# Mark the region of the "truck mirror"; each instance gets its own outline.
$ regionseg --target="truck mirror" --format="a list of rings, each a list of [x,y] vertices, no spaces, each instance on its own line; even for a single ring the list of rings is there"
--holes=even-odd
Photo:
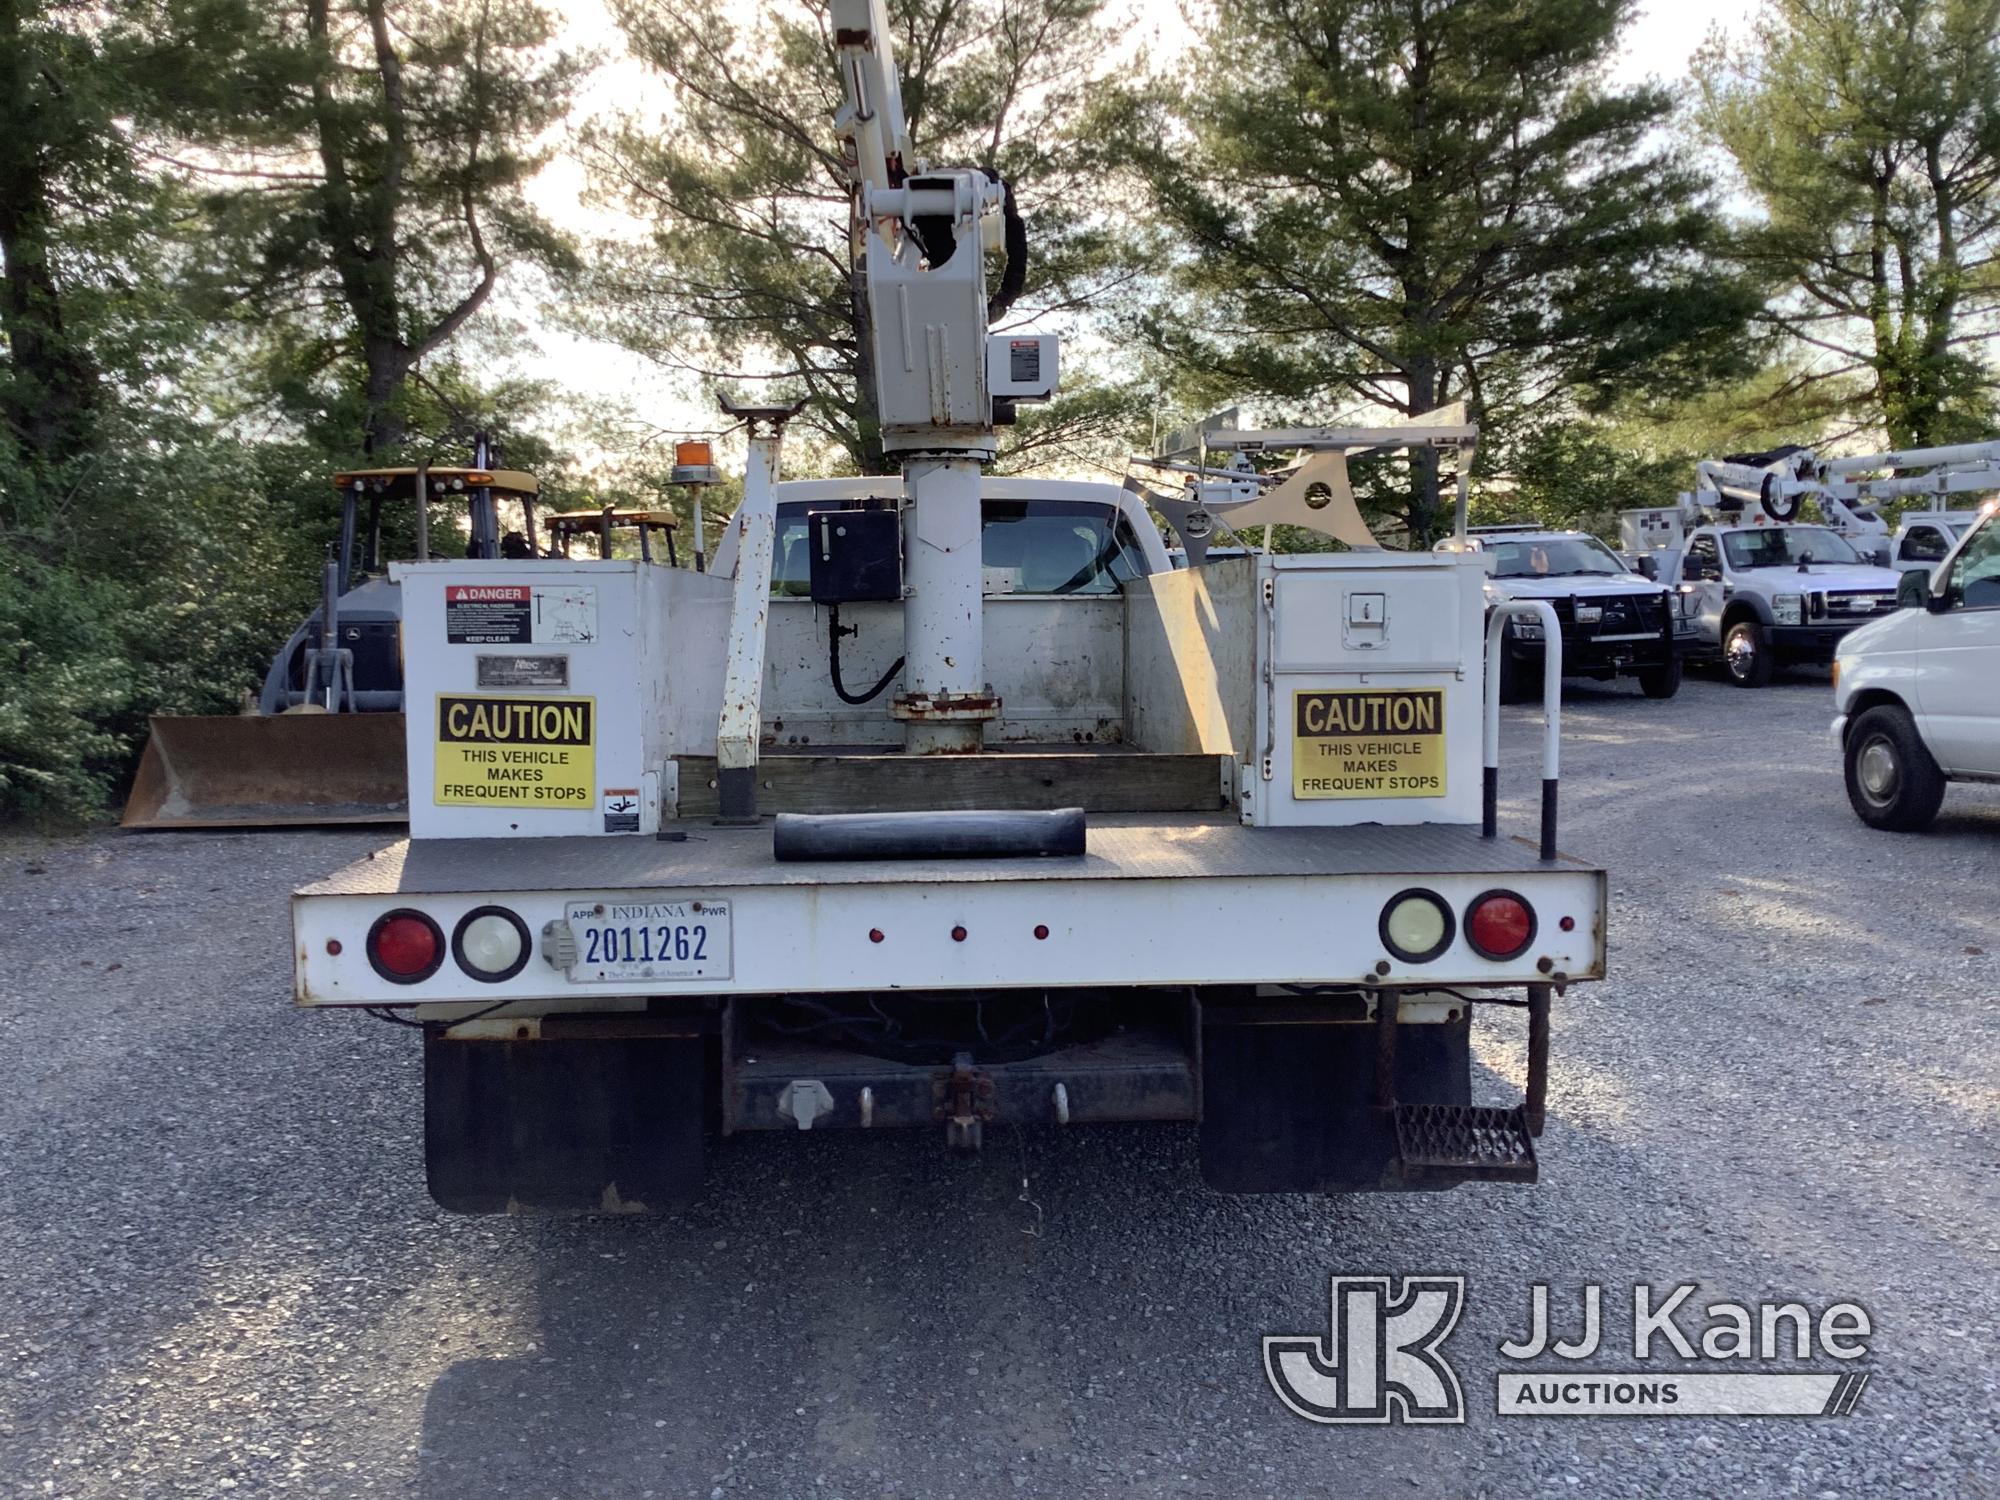
[[[1896,599],[1898,608],[1927,608],[1931,599],[1928,571],[1919,569],[1902,572],[1899,581]]]
[[[1643,554],[1637,557],[1635,565],[1637,573],[1649,580],[1658,581],[1658,569],[1657,560],[1649,554]]]

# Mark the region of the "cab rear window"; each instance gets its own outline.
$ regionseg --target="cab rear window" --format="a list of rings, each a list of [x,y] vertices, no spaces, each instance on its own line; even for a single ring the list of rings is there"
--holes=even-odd
[[[1039,594],[1110,594],[1145,572],[1142,550],[1127,521],[1117,508],[1081,500],[987,500],[983,507],[982,556],[988,591]],[[810,589],[807,513],[820,510],[882,508],[884,501],[850,500],[819,502],[785,502],[778,506],[772,590],[778,596],[809,597]]]

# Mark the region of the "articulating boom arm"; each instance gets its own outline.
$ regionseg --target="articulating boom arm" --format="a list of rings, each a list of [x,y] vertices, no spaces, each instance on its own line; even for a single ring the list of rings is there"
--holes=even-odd
[[[850,148],[849,168],[857,195],[871,188],[893,188],[918,169],[907,127],[886,12],[881,0],[836,0],[833,10],[836,49],[846,99],[835,117],[836,132]]]
[[[1694,511],[1758,504],[1771,519],[1783,522],[1796,518],[1804,498],[1816,500],[1830,526],[1849,536],[1886,537],[1889,529],[1874,507],[1874,502],[1909,496],[1947,496],[2000,489],[2000,441],[1931,448],[1900,450],[1824,459],[1809,449],[1798,448],[1699,463],[1695,490],[1683,497],[1683,509]]]

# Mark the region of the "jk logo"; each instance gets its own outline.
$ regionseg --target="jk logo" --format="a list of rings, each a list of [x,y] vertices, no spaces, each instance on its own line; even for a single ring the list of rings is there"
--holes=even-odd
[[[1464,1423],[1464,1398],[1456,1374],[1439,1351],[1463,1311],[1464,1277],[1406,1277],[1392,1301],[1389,1277],[1334,1277],[1330,1280],[1330,1336],[1267,1336],[1263,1339],[1264,1371],[1277,1396],[1293,1413],[1315,1423]]]

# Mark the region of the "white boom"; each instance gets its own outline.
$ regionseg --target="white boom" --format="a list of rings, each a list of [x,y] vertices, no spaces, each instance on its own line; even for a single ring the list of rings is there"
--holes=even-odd
[[[905,640],[904,688],[891,710],[905,725],[905,750],[917,754],[976,751],[1000,704],[987,679],[983,651],[980,469],[996,454],[994,395],[1042,400],[1054,391],[1055,346],[1049,337],[990,341],[985,252],[1002,246],[1005,188],[978,168],[928,169],[916,163],[904,116],[883,0],[833,0],[832,17],[845,98],[836,118],[851,172],[854,252],[865,280],[876,405],[884,449],[901,457],[909,503],[904,526]]]
[[[1832,529],[1851,537],[1886,538],[1890,530],[1875,508],[1875,502],[1909,496],[1947,496],[2000,489],[2000,441],[1822,458],[1810,448],[1758,459],[1708,461],[1697,465],[1696,489],[1682,496],[1683,510],[1697,514],[1726,500],[1739,506],[1757,504],[1771,520],[1794,520],[1804,498],[1815,500]]]

